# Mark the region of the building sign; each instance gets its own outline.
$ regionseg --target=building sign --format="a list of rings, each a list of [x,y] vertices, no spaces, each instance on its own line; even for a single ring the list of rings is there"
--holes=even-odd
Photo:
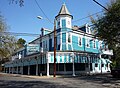
[[[38,44],[28,44],[27,47],[27,55],[39,52],[40,51],[39,46]]]

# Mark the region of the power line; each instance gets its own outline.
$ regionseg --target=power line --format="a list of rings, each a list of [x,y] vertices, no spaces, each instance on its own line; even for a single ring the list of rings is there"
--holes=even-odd
[[[73,23],[84,19],[88,18],[88,17],[96,15],[96,14],[104,12],[105,11],[101,11],[94,13],[88,16],[81,18],[77,20],[73,21]]]
[[[8,35],[6,34],[10,35],[9,34],[11,35],[20,36],[34,36],[39,37],[41,35],[39,34],[26,33],[21,33],[9,32],[0,32],[0,36],[4,34]]]
[[[38,3],[37,0],[35,0],[35,4],[36,3],[38,7],[44,15],[48,21],[52,24],[54,23],[47,17],[47,16]]]
[[[109,10],[101,4],[95,0],[93,0],[94,2],[98,4],[98,5],[102,7],[107,11]]]

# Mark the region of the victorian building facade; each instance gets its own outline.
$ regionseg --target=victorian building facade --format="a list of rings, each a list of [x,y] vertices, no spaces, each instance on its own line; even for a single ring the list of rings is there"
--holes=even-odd
[[[105,73],[110,72],[110,65],[111,61],[110,60],[110,56],[114,54],[113,53],[111,49],[110,51],[107,46],[108,45],[105,45],[103,41],[99,40],[93,36],[90,26],[87,24],[83,25],[82,27],[76,26],[72,27],[72,21],[73,17],[69,12],[65,4],[63,4],[58,14],[55,18],[56,22],[56,69],[56,74],[74,74],[72,75],[79,74],[88,74]],[[14,54],[11,61],[6,63],[5,64],[5,72],[8,73],[13,73],[29,75],[37,75],[44,74],[48,76],[53,74],[54,70],[53,71],[54,65],[53,66],[54,60],[54,31],[45,28],[41,28],[41,36],[28,44],[27,45],[16,52]]]

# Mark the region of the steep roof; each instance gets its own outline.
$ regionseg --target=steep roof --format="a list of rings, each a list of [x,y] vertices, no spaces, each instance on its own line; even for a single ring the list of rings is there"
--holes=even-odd
[[[67,15],[72,17],[73,19],[73,17],[68,10],[65,4],[63,4],[57,16],[56,17],[60,16],[61,15]]]
[[[70,13],[67,8],[65,4],[63,4],[60,10],[58,15],[65,14],[70,15]]]

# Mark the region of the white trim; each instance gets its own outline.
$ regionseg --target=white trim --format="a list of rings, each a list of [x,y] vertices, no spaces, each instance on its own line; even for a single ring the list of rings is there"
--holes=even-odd
[[[60,50],[62,50],[62,32],[60,32]]]

